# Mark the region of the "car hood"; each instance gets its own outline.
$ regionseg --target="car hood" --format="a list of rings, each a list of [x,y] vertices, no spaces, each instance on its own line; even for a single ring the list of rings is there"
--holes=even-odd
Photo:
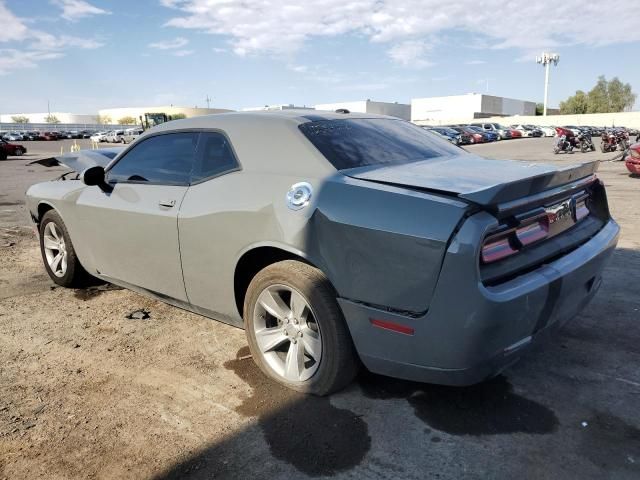
[[[455,196],[483,206],[495,205],[538,193],[548,189],[566,184],[591,175],[597,170],[599,162],[591,162],[559,169],[549,165],[509,160],[493,160],[470,154],[437,157],[432,159],[391,166],[372,166],[343,170],[342,173],[350,177],[380,183],[419,189]]]
[[[106,167],[125,147],[114,147],[94,150],[84,150],[69,153],[58,156],[45,158],[30,162],[28,165],[39,164],[48,167],[63,165],[79,173],[91,167],[96,166]]]

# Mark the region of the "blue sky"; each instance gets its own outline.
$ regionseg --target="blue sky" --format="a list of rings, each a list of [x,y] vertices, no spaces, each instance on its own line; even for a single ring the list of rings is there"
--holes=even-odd
[[[206,106],[206,95],[212,97],[212,106],[232,109],[288,102],[300,105],[363,99],[409,102],[411,98],[487,91],[491,94],[541,102],[543,94],[543,68],[535,63],[535,55],[545,49],[560,53],[561,61],[551,74],[550,105],[555,105],[578,89],[589,90],[601,74],[628,82],[640,93],[640,31],[635,24],[640,15],[640,3],[636,0],[612,0],[606,9],[614,15],[602,15],[602,3],[579,0],[552,1],[539,0],[534,4],[492,0],[458,0],[454,5],[432,0],[320,0],[301,2],[283,0],[0,0],[0,113],[46,111],[48,99],[52,110],[91,114],[101,108],[162,104]]]

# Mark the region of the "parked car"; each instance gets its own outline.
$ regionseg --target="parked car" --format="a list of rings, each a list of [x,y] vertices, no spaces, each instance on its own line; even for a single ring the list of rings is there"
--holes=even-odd
[[[114,131],[110,131],[105,137],[105,141],[109,143],[122,143],[122,137],[124,134],[124,130],[116,130]]]
[[[106,142],[106,136],[111,132],[105,131],[101,131],[103,132],[97,132],[91,135],[90,137],[91,141],[95,142],[96,143],[102,142]]]
[[[447,127],[424,127],[426,129],[437,133],[455,145],[461,145],[461,134],[455,130]]]
[[[132,142],[138,138],[144,131],[142,128],[132,128],[134,129],[129,129],[125,130],[123,136],[121,137],[122,143],[123,143],[127,144]]]
[[[499,139],[511,139],[510,129],[506,127],[494,122],[489,123],[471,123],[470,126],[476,126],[482,128],[483,130],[487,130],[492,131],[498,134]]]
[[[469,138],[469,143],[473,144],[482,143],[486,142],[486,137],[483,133],[475,131],[467,126],[451,126],[452,129],[459,132],[462,135],[467,135]]]
[[[517,124],[512,126],[512,128],[520,132],[521,132],[521,136],[526,137],[539,137],[543,136],[542,130],[537,127],[530,125]]]
[[[2,139],[8,142],[16,141],[20,141],[24,140],[23,135],[18,132],[9,132],[2,135]]]
[[[541,130],[544,136],[547,137],[554,137],[556,132],[554,127],[552,126],[535,126],[540,130]]]
[[[482,128],[475,126],[466,126],[467,131],[472,131],[477,133],[483,136],[483,142],[491,142],[499,140],[499,136],[496,132],[489,130],[483,130]]]
[[[35,141],[33,140],[38,140],[39,135],[37,131],[25,131],[23,135],[24,140]]]
[[[45,131],[43,132],[39,132],[37,138],[38,140],[49,141],[59,140],[59,135],[55,132],[49,131]]]
[[[625,159],[625,165],[628,170],[631,174],[636,176],[640,175],[640,143],[633,143],[629,148],[629,155]]]
[[[522,138],[523,135],[521,131],[514,129],[510,129],[508,130],[512,139],[518,138]]]
[[[21,156],[27,152],[27,149],[22,145],[10,143],[0,138],[0,159],[5,159],[9,156]]]
[[[120,153],[86,150],[49,159],[81,172],[78,178],[39,183],[27,190],[27,206],[38,230],[45,269],[53,281],[62,286],[79,286],[89,274],[194,312],[245,328],[252,358],[267,376],[292,389],[321,395],[337,391],[351,382],[361,362],[373,372],[412,380],[463,386],[485,380],[514,362],[537,340],[575,316],[599,290],[603,270],[617,243],[619,228],[610,216],[603,183],[595,176],[598,162],[559,168],[540,164],[485,159],[454,146],[408,121],[373,115],[288,110],[268,114],[245,112],[197,117],[154,127]]]

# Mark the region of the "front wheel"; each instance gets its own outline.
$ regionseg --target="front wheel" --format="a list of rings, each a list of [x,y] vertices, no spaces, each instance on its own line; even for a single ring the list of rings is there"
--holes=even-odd
[[[586,153],[589,149],[587,142],[582,141],[580,147],[582,153]]]
[[[40,246],[45,268],[51,279],[57,284],[66,287],[78,287],[87,285],[91,278],[81,265],[79,261],[65,225],[58,213],[54,210],[50,210],[43,215],[40,224]]]
[[[247,339],[253,359],[264,374],[279,383],[293,390],[318,395],[326,395],[342,389],[352,381],[358,371],[359,361],[344,319],[336,300],[336,293],[328,280],[320,270],[301,262],[287,260],[270,265],[258,273],[250,283],[244,302],[244,321]]]

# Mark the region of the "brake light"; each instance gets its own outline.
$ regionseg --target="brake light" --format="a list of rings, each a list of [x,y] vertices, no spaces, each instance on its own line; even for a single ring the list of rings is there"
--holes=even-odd
[[[525,224],[519,227],[511,228],[497,234],[487,237],[483,245],[481,253],[481,258],[484,263],[491,263],[510,256],[517,253],[522,247],[530,245],[546,238],[549,234],[549,222],[547,216],[540,216],[530,220]]]

